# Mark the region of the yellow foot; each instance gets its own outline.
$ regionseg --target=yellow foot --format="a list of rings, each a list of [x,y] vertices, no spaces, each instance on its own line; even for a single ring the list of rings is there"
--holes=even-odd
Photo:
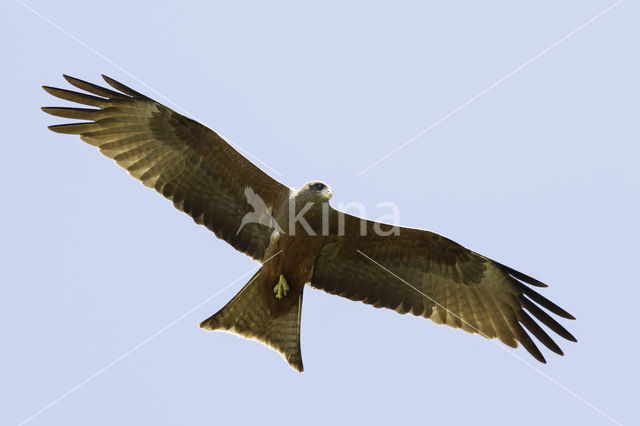
[[[275,296],[277,299],[281,299],[286,296],[287,296],[290,290],[290,288],[284,276],[280,275],[279,281],[274,287],[273,292],[277,295]]]

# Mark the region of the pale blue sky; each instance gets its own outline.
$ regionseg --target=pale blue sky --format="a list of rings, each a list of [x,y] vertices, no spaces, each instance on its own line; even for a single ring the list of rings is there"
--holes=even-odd
[[[0,36],[3,45],[2,166],[0,341],[0,424],[19,424],[186,313],[182,319],[31,420],[28,425],[393,424],[612,424],[590,404],[621,423],[637,423],[638,362],[636,315],[640,291],[637,274],[640,206],[639,137],[639,3],[624,1],[524,67],[518,68],[612,5],[615,1],[513,2],[326,2],[302,6],[300,2],[107,2],[26,0],[26,4],[97,52],[99,56],[17,2],[6,0],[0,6]],[[334,202],[361,201],[375,218],[377,202],[391,201],[399,205],[402,225],[429,229],[550,284],[542,293],[579,318],[564,322],[580,343],[561,342],[565,358],[544,350],[548,365],[537,364],[523,349],[512,350],[457,330],[306,289],[301,340],[306,372],[298,375],[272,350],[227,334],[203,332],[196,325],[224,305],[248,278],[187,313],[257,265],[239,253],[75,137],[53,134],[45,126],[59,121],[42,113],[38,107],[59,103],[39,88],[42,84],[63,85],[62,72],[98,83],[101,72],[202,121],[277,170],[268,172],[291,187],[319,177],[333,187]],[[357,173],[517,69],[512,75],[365,174]]]

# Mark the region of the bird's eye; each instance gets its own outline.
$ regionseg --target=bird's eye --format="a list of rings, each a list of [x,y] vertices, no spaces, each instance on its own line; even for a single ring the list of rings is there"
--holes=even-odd
[[[324,189],[325,185],[321,183],[317,183],[313,185],[314,188],[319,191],[323,189]]]

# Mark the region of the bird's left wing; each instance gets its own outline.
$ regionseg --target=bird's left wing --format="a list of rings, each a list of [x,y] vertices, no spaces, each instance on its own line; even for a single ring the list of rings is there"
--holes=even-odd
[[[174,203],[175,207],[190,215],[196,223],[204,225],[237,249],[258,260],[263,257],[272,230],[263,223],[242,223],[242,218],[253,211],[245,195],[248,187],[259,196],[268,208],[279,207],[289,196],[289,188],[273,179],[241,155],[212,130],[197,122],[188,118],[108,77],[102,76],[115,90],[109,89],[68,76],[64,76],[69,83],[90,94],[43,86],[47,92],[58,98],[96,108],[58,107],[43,107],[44,112],[60,117],[83,120],[84,122],[49,126],[54,132],[69,134],[78,134],[82,140],[99,148],[100,152],[113,160],[146,186],[153,188]]]
[[[372,305],[392,309],[400,313],[409,313],[489,338],[497,338],[511,347],[517,347],[519,341],[538,361],[546,361],[525,328],[552,351],[562,355],[561,349],[533,318],[568,340],[576,341],[574,337],[542,308],[562,317],[573,319],[570,314],[533,290],[530,286],[547,287],[533,278],[491,260],[435,233],[418,229],[398,228],[399,233],[389,235],[390,226],[362,219],[331,209],[330,228],[335,234],[328,236],[316,259],[310,285],[328,292]]]

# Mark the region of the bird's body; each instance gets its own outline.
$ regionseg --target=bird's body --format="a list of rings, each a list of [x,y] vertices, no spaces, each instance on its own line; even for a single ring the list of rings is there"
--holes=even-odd
[[[529,287],[547,287],[542,282],[472,251],[448,239],[429,231],[387,225],[348,215],[330,207],[331,190],[325,183],[314,181],[294,190],[274,180],[243,157],[212,130],[107,77],[104,78],[116,91],[66,76],[69,83],[91,94],[44,87],[53,96],[95,108],[47,107],[42,110],[54,115],[88,121],[49,127],[59,133],[79,134],[82,140],[97,147],[145,185],[155,189],[183,211],[237,249],[260,262],[262,267],[224,308],[200,324],[205,329],[231,331],[244,337],[256,339],[279,351],[298,372],[303,370],[300,348],[300,325],[303,291],[307,284],[330,293],[369,304],[419,316],[492,339],[497,338],[513,348],[520,343],[540,362],[546,361],[526,330],[555,353],[562,354],[560,348],[538,324],[537,320],[562,337],[575,342],[574,337],[545,311],[571,319],[571,315]]]
[[[329,196],[319,193],[314,197],[299,196],[301,191],[292,190],[288,200],[276,210],[280,213],[274,220],[287,232],[273,231],[270,237],[270,242],[261,261],[264,278],[259,281],[264,302],[273,315],[277,315],[288,308],[301,293],[306,283],[310,282],[316,255],[324,242],[324,238],[322,234],[322,204],[328,200]],[[314,232],[309,233],[301,222],[291,223],[289,211],[300,211],[308,202],[308,208],[304,217],[305,221]],[[273,288],[280,280],[281,275],[290,288],[287,295],[292,297],[273,298]]]

